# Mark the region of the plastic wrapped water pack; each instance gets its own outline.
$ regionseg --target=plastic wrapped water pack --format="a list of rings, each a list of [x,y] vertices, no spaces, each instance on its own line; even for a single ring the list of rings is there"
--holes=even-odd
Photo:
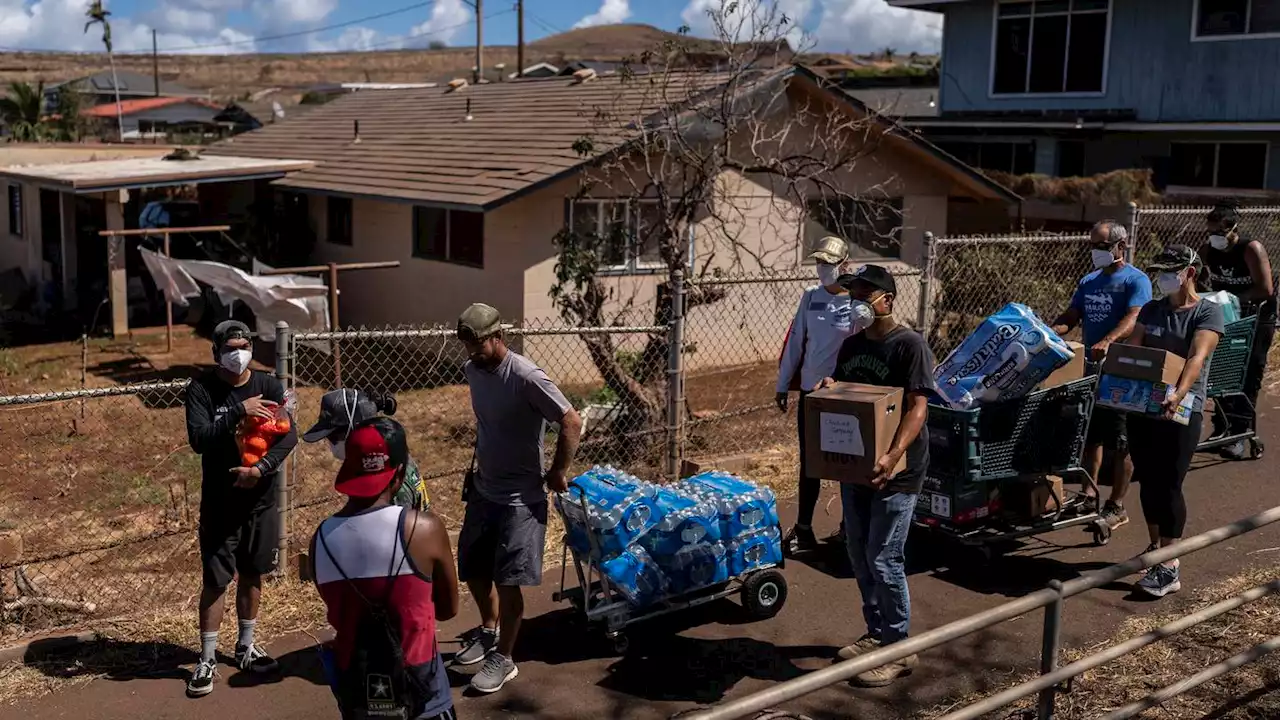
[[[659,557],[659,563],[669,582],[671,593],[678,594],[726,582],[731,578],[728,568],[726,547],[722,544],[717,542],[689,545],[668,556]]]
[[[1218,291],[1202,295],[1202,299],[1209,302],[1221,305],[1224,313],[1224,323],[1230,323],[1235,322],[1241,319],[1241,305],[1237,296],[1227,291]]]
[[[556,496],[556,501],[565,519],[569,545],[577,552],[598,559],[616,556],[651,530],[661,517],[655,502],[657,487],[610,468],[593,468],[586,473],[574,479],[568,492]],[[592,552],[591,535],[595,538],[596,552]],[[582,501],[585,497],[585,515]]]
[[[658,565],[644,548],[638,545],[631,545],[616,557],[603,561],[600,566],[601,570],[615,588],[633,605],[642,606],[669,594],[669,582]]]
[[[777,527],[779,522],[775,495],[769,489],[760,487],[730,474],[718,471],[709,471],[693,476],[679,486],[684,494],[711,504],[719,514],[721,530],[721,539],[726,541],[743,534],[769,527]]]
[[[660,487],[654,497],[659,521],[640,541],[655,558],[662,558],[674,555],[684,548],[697,544],[718,542],[721,538],[720,518],[717,508],[711,503],[687,494],[677,487]]]
[[[939,394],[954,410],[968,410],[980,404],[1022,397],[1074,357],[1073,350],[1025,305],[1010,303],[989,317],[940,364],[935,368],[934,376]]]
[[[726,543],[727,557],[727,569],[730,576],[740,576],[745,573],[766,566],[774,565],[782,562],[781,534],[776,526],[748,533]]]

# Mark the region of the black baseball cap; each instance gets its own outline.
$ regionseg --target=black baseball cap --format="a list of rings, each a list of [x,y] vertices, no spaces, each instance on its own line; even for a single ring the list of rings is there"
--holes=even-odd
[[[337,389],[322,396],[320,414],[318,420],[302,437],[305,442],[316,442],[327,438],[335,432],[347,433],[349,429],[378,417],[379,411],[375,403],[366,395],[354,389]]]
[[[883,291],[884,293],[897,295],[896,282],[892,274],[882,266],[871,264],[860,266],[853,274],[840,277],[840,284],[847,289],[852,290],[856,284],[861,283]]]
[[[1171,244],[1166,246],[1158,256],[1148,266],[1148,271],[1178,272],[1189,267],[1201,268],[1202,262],[1197,252],[1189,246],[1182,244]]]
[[[220,349],[225,346],[227,342],[237,339],[251,339],[252,334],[248,326],[242,322],[234,320],[227,320],[218,324],[215,328],[212,335],[212,341],[215,349]]]

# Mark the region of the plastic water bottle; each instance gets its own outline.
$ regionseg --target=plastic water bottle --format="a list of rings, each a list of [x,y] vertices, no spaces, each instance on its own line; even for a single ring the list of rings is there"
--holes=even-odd
[[[638,545],[631,545],[616,557],[605,561],[601,564],[601,570],[615,588],[634,606],[645,606],[669,594],[669,582],[659,566],[645,550]]]
[[[777,527],[771,527],[744,535],[728,542],[726,547],[728,571],[731,576],[740,576],[751,571],[780,563],[782,558],[781,535]]]
[[[687,546],[668,557],[659,561],[670,583],[670,589],[673,594],[679,594],[716,585],[727,581],[730,576],[727,563],[727,551],[722,543],[701,543]]]

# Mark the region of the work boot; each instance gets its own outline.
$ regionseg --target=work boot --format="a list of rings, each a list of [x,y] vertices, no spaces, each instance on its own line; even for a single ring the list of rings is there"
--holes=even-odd
[[[850,682],[854,687],[871,688],[886,687],[901,677],[911,674],[918,663],[918,656],[912,655],[903,659],[860,674],[854,677]]]
[[[837,653],[838,659],[842,661],[849,660],[864,654],[880,649],[882,646],[879,640],[870,634],[866,634],[850,645],[842,648]]]
[[[811,527],[803,527],[795,524],[788,533],[783,543],[784,550],[788,555],[792,555],[815,550],[820,546]]]

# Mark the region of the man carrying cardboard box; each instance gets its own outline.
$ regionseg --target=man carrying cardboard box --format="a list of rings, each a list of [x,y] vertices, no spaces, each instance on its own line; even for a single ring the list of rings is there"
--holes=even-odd
[[[845,340],[838,356],[834,377],[822,380],[821,389],[840,381],[902,389],[904,407],[890,446],[874,463],[866,483],[843,482],[841,492],[847,546],[861,595],[868,634],[839,651],[839,658],[846,659],[907,638],[910,624],[910,600],[905,568],[905,546],[928,461],[927,398],[934,389],[934,358],[922,335],[898,323],[892,316],[896,299],[896,281],[884,267],[866,264],[845,281],[853,302],[871,310],[875,319],[868,329]],[[911,672],[917,661],[914,655],[858,675],[852,682],[861,687],[882,687]],[[906,457],[905,469],[894,473]]]
[[[1152,264],[1151,270],[1159,273],[1157,282],[1164,297],[1146,304],[1139,313],[1137,325],[1127,344],[1162,350],[1185,359],[1175,387],[1167,393],[1163,403],[1164,417],[1132,412],[1128,419],[1130,447],[1134,469],[1134,480],[1139,483],[1143,513],[1146,518],[1151,544],[1147,551],[1172,544],[1182,537],[1188,514],[1181,487],[1201,436],[1202,416],[1210,359],[1225,329],[1222,306],[1202,299],[1195,288],[1204,268],[1197,253],[1183,244],[1168,245]],[[1178,560],[1151,567],[1138,584],[1138,590],[1159,598],[1181,589]],[[1187,397],[1192,398],[1188,423],[1172,422]]]
[[[1132,333],[1140,310],[1152,297],[1152,284],[1146,274],[1125,261],[1128,239],[1126,228],[1113,220],[1104,220],[1095,225],[1091,233],[1091,261],[1095,269],[1080,281],[1069,306],[1055,322],[1053,328],[1059,335],[1066,335],[1079,324],[1090,361],[1101,361],[1112,344],[1122,341]],[[1106,452],[1111,452],[1112,462],[1109,468],[1111,481],[1110,497],[1101,510],[1103,520],[1114,530],[1128,523],[1129,519],[1123,503],[1128,491],[1133,470],[1128,455],[1125,415],[1113,409],[1095,406],[1088,433],[1084,458],[1092,487],[1084,487],[1084,494],[1096,502],[1100,495],[1097,486]]]

